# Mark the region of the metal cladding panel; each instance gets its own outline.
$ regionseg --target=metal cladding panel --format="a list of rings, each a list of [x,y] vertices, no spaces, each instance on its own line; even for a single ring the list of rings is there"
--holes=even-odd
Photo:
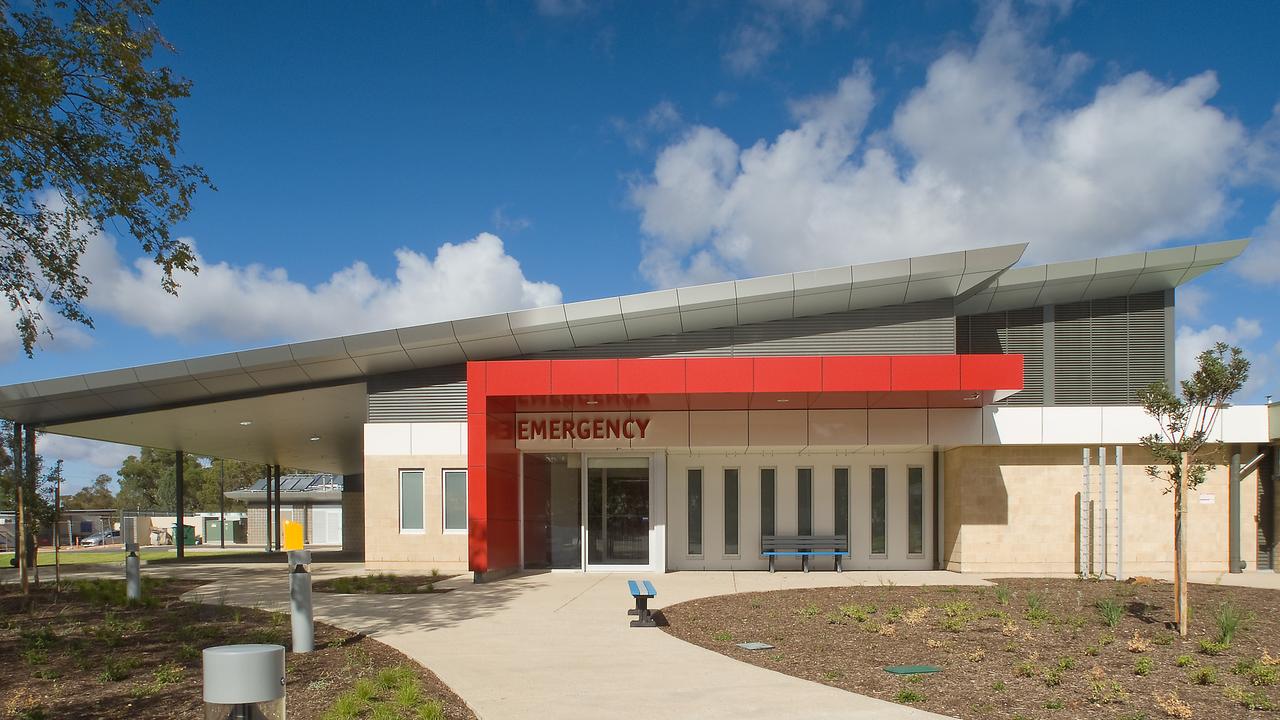
[[[368,382],[368,422],[461,422],[466,420],[467,405],[465,371],[465,365],[450,365],[370,378]]]
[[[1023,390],[998,403],[1005,405],[1042,405],[1044,401],[1045,353],[1043,333],[1043,311],[1039,308],[989,313],[957,318],[957,354],[1023,354]]]
[[[528,355],[530,359],[585,358],[780,356],[829,355],[941,354],[951,353],[955,345],[955,327],[952,300],[948,299],[879,308],[840,312],[660,336]]]

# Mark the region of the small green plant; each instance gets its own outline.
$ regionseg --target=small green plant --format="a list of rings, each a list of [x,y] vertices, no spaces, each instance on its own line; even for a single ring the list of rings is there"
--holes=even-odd
[[[1055,698],[1047,701],[1044,704],[1044,708],[1052,710],[1057,710],[1064,709],[1066,706],[1064,701]]]
[[[179,659],[190,662],[195,661],[200,659],[202,655],[200,650],[190,643],[186,643],[181,645],[178,651]]]
[[[41,668],[33,673],[36,678],[44,680],[56,680],[62,677],[60,672],[50,668]]]
[[[842,673],[838,671],[824,671],[822,674],[822,678],[830,682],[835,681],[843,677]]]
[[[803,617],[810,618],[816,617],[821,612],[817,605],[810,603],[796,611],[797,613]]]
[[[1253,692],[1247,691],[1240,687],[1231,686],[1224,690],[1224,696],[1228,699],[1252,710],[1263,710],[1268,711],[1276,709],[1277,705],[1261,692]]]
[[[109,657],[104,660],[98,676],[99,682],[119,682],[129,677],[131,667],[126,662],[118,661],[115,658]]]
[[[1121,684],[1114,680],[1102,679],[1090,683],[1089,701],[1098,704],[1111,704],[1122,703],[1128,699],[1128,694]]]
[[[719,642],[728,642],[732,641],[732,634],[727,631],[718,631],[713,635],[713,639]]]
[[[1216,669],[1210,666],[1195,667],[1189,672],[1188,677],[1191,682],[1196,685],[1206,686],[1215,684],[1217,680],[1217,676]]]
[[[1062,679],[1062,672],[1057,669],[1052,669],[1047,671],[1043,674],[1042,679],[1046,687],[1056,687],[1061,685]]]
[[[1114,643],[1115,641],[1115,636],[1111,633],[1105,632],[1099,635],[1098,644],[1101,647],[1105,647]]]
[[[996,692],[1004,692],[1006,689],[1006,683],[1001,680],[996,680],[992,686],[992,690]]]
[[[1252,619],[1250,614],[1230,602],[1220,604],[1213,614],[1215,623],[1218,629],[1217,642],[1226,645],[1230,645],[1236,633],[1242,630],[1248,621]]]
[[[895,695],[895,701],[901,704],[913,704],[922,702],[926,699],[924,695],[918,691],[908,688],[903,688]]]
[[[955,601],[941,606],[943,613],[946,617],[957,617],[966,615],[973,610],[973,604],[967,601]]]
[[[1266,686],[1276,684],[1280,668],[1274,665],[1267,665],[1258,660],[1240,660],[1233,668],[1234,673],[1246,677],[1251,685],[1258,686]]]
[[[1140,657],[1135,661],[1134,668],[1134,675],[1145,676],[1150,674],[1154,666],[1154,663],[1150,657]]]
[[[28,648],[22,652],[22,658],[25,665],[44,665],[47,661],[47,651],[42,648]]]
[[[1199,651],[1203,654],[1211,656],[1217,656],[1227,651],[1230,647],[1228,643],[1219,642],[1206,639],[1202,639],[1199,643]]]
[[[360,679],[354,686],[351,692],[355,697],[363,702],[367,703],[377,697],[378,691],[376,684],[370,680],[366,679]]]
[[[862,623],[868,621],[872,615],[878,611],[875,605],[865,605],[854,603],[839,606],[839,610],[840,614],[857,622]]]
[[[1086,646],[1085,654],[1092,657],[1096,657],[1100,654],[1100,650],[1098,646],[1094,645]]]
[[[971,616],[957,616],[943,619],[941,623],[941,627],[949,632],[957,633],[962,632],[968,629],[972,621]]]
[[[1169,646],[1174,642],[1174,638],[1171,634],[1163,633],[1155,636],[1152,641],[1156,646]]]
[[[1039,674],[1039,670],[1033,662],[1029,661],[1024,661],[1015,667],[1015,675],[1028,678],[1033,677]]]
[[[1116,627],[1123,616],[1124,610],[1123,606],[1118,602],[1111,598],[1105,598],[1097,601],[1095,606],[1104,623],[1108,627]]]
[[[1176,666],[1180,668],[1194,667],[1198,663],[1193,656],[1188,654],[1178,655],[1175,661]]]
[[[153,677],[156,683],[163,685],[179,683],[182,679],[184,674],[184,669],[175,663],[169,662],[153,671]]]
[[[1074,669],[1076,665],[1074,658],[1069,656],[1063,656],[1058,659],[1058,668],[1063,671]]]
[[[1001,605],[1008,605],[1011,597],[1011,592],[1008,587],[997,585],[994,590],[994,594],[997,602]]]

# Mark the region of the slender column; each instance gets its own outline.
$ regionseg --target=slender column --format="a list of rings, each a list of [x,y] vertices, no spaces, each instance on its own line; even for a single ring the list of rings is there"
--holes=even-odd
[[[1230,458],[1229,479],[1229,573],[1238,573],[1242,572],[1241,551],[1241,495],[1240,491],[1241,475],[1241,458],[1239,445],[1233,445]]]
[[[23,425],[13,422],[12,429],[13,478],[15,490],[15,522],[14,549],[19,572],[22,591],[24,595],[29,593],[27,545],[25,541],[26,530],[25,511],[25,477],[23,457]]]
[[[1106,452],[1106,446],[1099,446],[1098,451],[1098,463],[1100,474],[1100,522],[1102,530],[1100,541],[1101,549],[1101,566],[1100,575],[1105,576],[1108,572],[1109,537],[1108,533],[1109,527],[1107,471]]]
[[[1124,547],[1123,543],[1124,537],[1124,494],[1123,471],[1123,446],[1116,446],[1115,453],[1117,496],[1117,572],[1116,576],[1118,581],[1126,579],[1123,569],[1124,557]]]
[[[264,545],[267,552],[272,551],[272,504],[271,500],[272,496],[272,467],[269,465],[264,466],[265,474],[265,487],[266,497],[265,520],[265,534]]]
[[[220,469],[219,515],[220,519],[219,525],[220,531],[220,547],[225,549],[225,459],[219,459]]]
[[[22,481],[24,485],[25,505],[34,506],[36,502],[36,489],[38,468],[38,457],[36,453],[36,431],[34,427],[23,424],[23,456],[24,460]],[[29,521],[34,511],[28,506],[26,514],[24,545],[27,567],[33,572],[36,585],[39,586],[40,576],[38,558],[38,546],[34,524]]]
[[[178,559],[185,558],[184,482],[185,458],[184,451],[178,450],[175,454],[176,515],[176,535],[175,539],[176,555]]]
[[[281,509],[282,505],[281,498],[281,477],[279,465],[273,465],[273,473],[275,481],[275,520],[274,535],[275,549],[278,551],[282,550],[281,533]]]

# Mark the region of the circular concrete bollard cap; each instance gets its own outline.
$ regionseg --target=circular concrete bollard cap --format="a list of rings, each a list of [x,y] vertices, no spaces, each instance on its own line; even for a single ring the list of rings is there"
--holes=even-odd
[[[267,702],[283,698],[285,694],[285,649],[282,645],[264,644],[241,644],[207,648],[203,652],[203,699],[206,703],[231,704]]]

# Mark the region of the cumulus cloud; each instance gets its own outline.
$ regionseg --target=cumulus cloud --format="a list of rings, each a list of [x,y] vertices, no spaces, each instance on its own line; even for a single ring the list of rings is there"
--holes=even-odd
[[[1280,364],[1280,343],[1270,347],[1256,342],[1263,337],[1263,325],[1255,318],[1237,317],[1229,327],[1221,324],[1214,324],[1198,329],[1185,325],[1178,328],[1175,340],[1175,370],[1178,381],[1188,378],[1197,367],[1197,357],[1220,341],[1243,349],[1251,363],[1250,378],[1237,398],[1236,402],[1260,402],[1264,391],[1268,389],[1276,369]]]
[[[646,151],[653,138],[668,134],[683,124],[683,120],[677,106],[669,100],[661,100],[638,118],[630,119],[615,116],[609,119],[609,128],[622,139],[629,149],[636,152]]]
[[[124,459],[130,455],[137,455],[139,451],[138,447],[47,433],[40,436],[38,447],[39,454],[49,462],[58,459],[83,466],[88,466],[95,474],[104,473],[114,477]]]
[[[1266,223],[1254,231],[1253,240],[1239,262],[1232,263],[1232,267],[1241,275],[1250,280],[1260,283],[1280,283],[1280,203],[1277,203],[1270,213]]]
[[[654,285],[663,286],[743,274],[760,274],[1014,242],[1032,241],[1028,258],[1041,261],[1145,249],[1211,229],[1230,208],[1225,195],[1248,141],[1242,126],[1209,103],[1219,87],[1215,75],[1207,72],[1170,85],[1138,71],[1100,86],[1087,102],[1073,105],[1065,98],[1089,60],[1037,46],[1006,4],[994,7],[977,47],[948,51],[929,66],[924,82],[895,107],[887,128],[867,128],[867,118],[876,103],[872,75],[866,67],[856,66],[829,95],[792,104],[794,127],[744,148],[716,127],[694,126],[659,153],[652,174],[631,188],[647,240],[642,271]]]
[[[159,268],[144,258],[127,264],[119,255],[113,237],[103,234],[93,238],[81,267],[93,281],[87,303],[93,312],[105,312],[126,323],[144,328],[156,335],[190,338],[214,336],[239,341],[298,340],[395,327],[558,303],[562,293],[556,285],[527,279],[516,259],[506,253],[501,238],[484,232],[466,242],[442,244],[432,256],[405,247],[394,252],[397,263],[394,278],[377,276],[361,261],[333,273],[328,280],[312,286],[290,279],[286,270],[254,264],[241,266],[198,257],[199,274],[178,273],[179,297],[171,297],[161,290]]]
[[[1200,322],[1204,317],[1205,310],[1210,297],[1209,293],[1202,287],[1198,285],[1189,285],[1177,288],[1176,297],[1176,311],[1181,319],[1192,322]]]

